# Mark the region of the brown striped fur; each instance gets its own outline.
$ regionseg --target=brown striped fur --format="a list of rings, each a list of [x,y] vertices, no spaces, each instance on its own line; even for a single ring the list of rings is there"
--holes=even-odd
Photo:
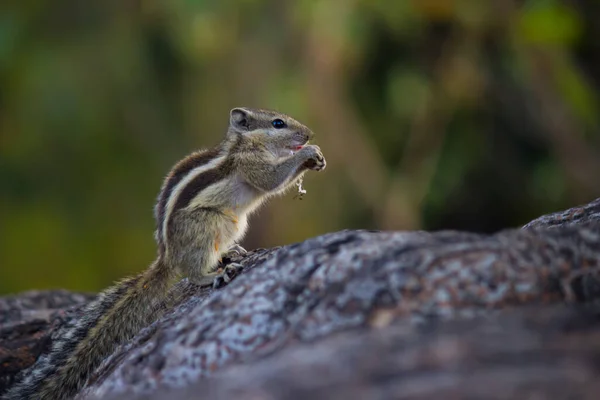
[[[157,203],[155,207],[155,218],[158,224],[157,232],[161,232],[164,219],[164,212],[166,205],[166,203],[175,185],[188,173],[194,168],[207,164],[219,154],[221,150],[220,145],[208,150],[203,150],[192,153],[177,163],[170,172],[165,180],[158,197]],[[157,237],[158,244],[162,247],[165,244]]]

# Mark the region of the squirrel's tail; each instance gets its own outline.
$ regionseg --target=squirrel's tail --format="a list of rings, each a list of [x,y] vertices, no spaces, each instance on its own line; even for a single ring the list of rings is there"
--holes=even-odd
[[[157,318],[163,310],[173,273],[159,259],[145,272],[134,277],[128,278],[101,293],[98,298],[86,307],[82,317],[59,331],[60,338],[55,336],[51,351],[38,359],[36,363],[23,373],[23,379],[15,385],[2,397],[6,400],[24,400],[28,399],[57,400],[72,398],[80,390],[103,359],[112,353],[118,345],[131,338],[141,329]]]

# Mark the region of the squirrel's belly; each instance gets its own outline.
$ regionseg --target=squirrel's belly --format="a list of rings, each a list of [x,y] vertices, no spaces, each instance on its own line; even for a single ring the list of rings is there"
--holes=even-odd
[[[237,214],[235,209],[228,209],[223,211],[225,221],[219,225],[219,232],[217,232],[215,243],[215,251],[218,253],[222,253],[228,250],[237,241],[241,239],[246,232],[248,225],[246,213],[241,214]]]

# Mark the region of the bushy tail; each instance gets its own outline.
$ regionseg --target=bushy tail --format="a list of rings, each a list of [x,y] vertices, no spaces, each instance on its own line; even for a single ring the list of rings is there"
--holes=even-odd
[[[89,377],[105,357],[111,354],[118,345],[132,338],[138,331],[152,322],[160,314],[168,289],[171,278],[169,269],[157,261],[144,273],[124,280],[101,293],[98,298],[87,306],[82,317],[59,332],[61,337],[56,338],[49,353],[39,358],[35,364],[23,372],[21,381],[16,384],[2,397],[6,400],[58,400],[71,398],[78,393]]]

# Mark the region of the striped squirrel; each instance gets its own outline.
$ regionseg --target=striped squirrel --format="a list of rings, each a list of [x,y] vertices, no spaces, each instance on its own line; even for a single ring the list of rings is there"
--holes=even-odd
[[[103,359],[113,352],[117,345],[132,338],[138,331],[158,318],[169,303],[169,291],[177,276],[184,275],[195,284],[219,286],[228,281],[239,272],[240,264],[230,264],[218,270],[220,257],[231,252],[241,254],[246,251],[235,243],[243,236],[247,228],[247,216],[268,198],[281,193],[295,184],[308,169],[318,171],[325,168],[326,162],[318,146],[306,144],[314,134],[305,126],[288,116],[274,111],[243,108],[234,108],[230,113],[230,123],[225,139],[214,148],[193,153],[177,163],[164,180],[154,211],[157,226],[155,237],[158,244],[158,256],[146,271],[134,277],[126,279],[103,292],[88,306],[81,319],[59,332],[49,353],[40,357],[35,364],[23,373],[23,378],[8,391],[4,398],[8,400],[27,399],[53,400],[68,399],[76,395]]]

